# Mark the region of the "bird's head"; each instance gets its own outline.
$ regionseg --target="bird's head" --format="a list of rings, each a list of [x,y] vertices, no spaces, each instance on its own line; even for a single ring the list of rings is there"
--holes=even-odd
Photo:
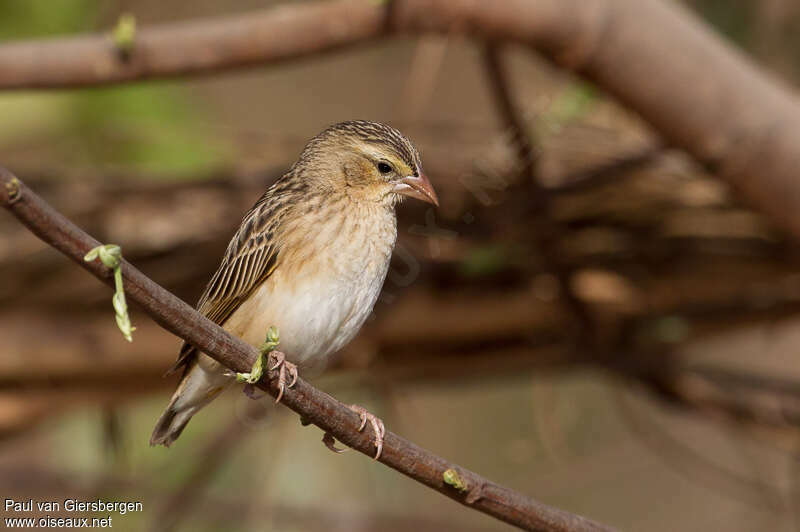
[[[348,121],[331,126],[311,140],[303,151],[297,164],[311,184],[320,188],[343,192],[356,201],[377,202],[393,206],[405,197],[412,197],[438,206],[438,198],[430,182],[423,172],[419,153],[410,141],[396,129],[377,122],[365,121]]]

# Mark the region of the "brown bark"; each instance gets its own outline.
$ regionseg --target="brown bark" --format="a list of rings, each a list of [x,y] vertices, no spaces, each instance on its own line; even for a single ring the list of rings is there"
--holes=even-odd
[[[147,28],[137,32],[131,53],[121,54],[110,35],[96,35],[64,39],[52,39],[34,43],[12,43],[0,48],[0,87],[13,89],[87,86],[154,78],[204,73],[249,66],[306,56],[362,41],[379,35],[384,15],[382,9],[369,2],[347,2],[279,6],[263,12]]]

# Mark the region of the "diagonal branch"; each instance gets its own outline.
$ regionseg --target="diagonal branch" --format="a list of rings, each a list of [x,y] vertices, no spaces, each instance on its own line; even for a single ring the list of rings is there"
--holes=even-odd
[[[595,531],[609,529],[584,518],[547,506],[448,461],[391,432],[386,432],[380,462],[465,505],[526,530],[549,531]],[[130,264],[123,260],[122,269],[126,294],[164,328],[184,339],[234,371],[249,371],[258,353],[254,347],[231,335],[150,279]],[[112,272],[98,261],[88,262],[83,261],[84,253],[100,244],[54,209],[6,170],[0,167],[0,203],[41,239],[63,253],[107,284],[113,285]],[[358,431],[359,417],[345,405],[299,378],[294,387],[285,391],[282,402],[308,422],[312,423],[350,447],[370,456],[374,453],[371,434]],[[466,488],[459,490],[444,482],[443,474],[451,469],[456,471]],[[258,385],[275,397],[278,393],[277,382],[273,379],[268,383],[262,382]]]

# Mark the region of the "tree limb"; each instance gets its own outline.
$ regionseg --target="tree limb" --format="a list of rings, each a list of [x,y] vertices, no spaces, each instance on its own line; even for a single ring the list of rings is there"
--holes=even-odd
[[[384,9],[373,2],[347,0],[342,2],[278,6],[261,12],[152,27],[137,31],[132,49],[127,53],[121,54],[109,33],[70,38],[14,43],[0,47],[0,88],[13,89],[91,86],[146,79],[208,73],[301,57],[364,41],[379,35],[385,18]]]
[[[587,3],[582,0],[507,0],[503,2],[477,2],[473,0],[406,0],[383,5],[365,0],[333,0],[326,2],[295,4],[234,16],[141,29],[129,54],[120,54],[108,34],[0,45],[0,88],[51,88],[106,84],[142,79],[201,74],[297,58],[363,43],[397,31],[411,33],[464,31],[484,39],[515,42],[538,49],[556,62],[591,79],[654,126],[667,141],[681,147],[718,172],[754,204],[800,237],[800,182],[795,175],[800,162],[800,109],[793,94],[782,84],[763,74],[738,52],[707,29],[678,4],[661,0],[609,0]]]
[[[391,432],[387,432],[380,462],[465,505],[526,530],[557,531],[592,531],[609,529],[587,519],[542,504],[447,461]],[[257,355],[257,350],[210,321],[188,305],[155,283],[130,264],[123,260],[122,268],[125,290],[128,298],[139,305],[161,326],[186,340],[234,371],[249,371]],[[85,262],[83,258],[86,252],[100,244],[51,207],[8,171],[0,167],[0,202],[37,236],[109,285],[113,283],[110,270],[97,261]],[[300,414],[301,418],[332,434],[343,443],[371,457],[374,452],[371,433],[358,431],[359,417],[346,406],[299,378],[296,385],[284,393],[283,404]],[[461,492],[445,483],[442,475],[449,469],[455,470],[467,486]],[[258,385],[275,397],[279,393],[274,379],[268,383],[262,382]]]

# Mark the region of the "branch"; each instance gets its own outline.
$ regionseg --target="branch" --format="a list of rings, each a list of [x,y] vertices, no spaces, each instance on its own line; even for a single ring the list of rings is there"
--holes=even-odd
[[[387,432],[380,462],[465,505],[526,530],[559,531],[592,531],[609,529],[584,518],[542,504],[448,461],[391,432]],[[122,269],[126,295],[141,307],[161,326],[189,342],[230,369],[240,372],[249,371],[258,355],[256,348],[233,336],[148,278],[129,263],[123,260]],[[51,207],[9,172],[0,167],[0,202],[38,237],[58,250],[107,284],[113,285],[112,272],[98,261],[86,262],[82,259],[86,252],[100,244]],[[359,417],[343,404],[299,378],[296,385],[284,393],[282,403],[300,415],[303,420],[312,423],[350,447],[370,456],[374,453],[371,433],[358,431]],[[444,483],[443,475],[449,469],[456,470],[466,486],[462,491]],[[275,397],[278,392],[276,381],[270,380],[269,384],[262,382],[258,385]]]
[[[563,299],[579,327],[577,342],[589,346],[594,344],[595,326],[590,310],[576,294],[571,281],[572,272],[561,258],[558,245],[563,237],[563,228],[553,221],[551,196],[541,184],[537,172],[537,156],[532,135],[522,116],[521,107],[515,99],[501,50],[497,45],[489,43],[483,47],[483,62],[497,109],[516,155],[516,168],[523,180],[523,187],[529,189],[532,199],[527,206],[534,212],[533,218],[539,226],[533,233],[534,243],[541,253],[546,267],[557,279]]]
[[[624,420],[627,427],[639,440],[664,461],[666,465],[692,482],[711,488],[720,493],[749,504],[765,507],[772,511],[785,511],[787,506],[785,498],[774,486],[759,479],[752,479],[715,463],[712,459],[697,451],[686,441],[676,436],[674,428],[665,426],[642,405],[641,399],[638,395],[634,398],[621,387],[612,394],[617,410]]]
[[[155,27],[138,31],[131,51],[122,55],[109,34],[0,45],[0,89],[52,88],[107,84],[134,80],[202,74],[292,59],[363,43],[398,31],[411,33],[467,31],[483,39],[519,43],[539,50],[562,66],[579,72],[646,119],[669,142],[685,149],[716,172],[796,236],[800,236],[800,181],[795,178],[800,158],[800,108],[788,88],[763,74],[738,52],[715,35],[678,4],[661,0],[586,2],[579,0],[508,0],[504,2],[478,2],[471,0],[405,0],[384,5],[366,0],[333,0],[325,2],[286,5],[236,16]]]
[[[765,375],[760,375],[713,366],[687,367],[671,367],[667,362],[661,369],[638,375],[640,381],[649,386],[651,391],[661,398],[675,405],[696,410],[710,417],[730,422],[735,425],[773,431],[776,435],[782,433],[791,435],[791,441],[795,442],[800,420],[798,401],[800,394],[800,384],[795,380]],[[675,357],[665,357],[672,362]]]
[[[0,47],[0,88],[13,89],[93,86],[138,80],[215,72],[302,57],[331,50],[378,36],[384,23],[384,9],[373,2],[345,0],[337,2],[281,6],[255,13],[159,26],[137,30],[132,48],[122,55],[110,33],[70,38],[14,43]]]

